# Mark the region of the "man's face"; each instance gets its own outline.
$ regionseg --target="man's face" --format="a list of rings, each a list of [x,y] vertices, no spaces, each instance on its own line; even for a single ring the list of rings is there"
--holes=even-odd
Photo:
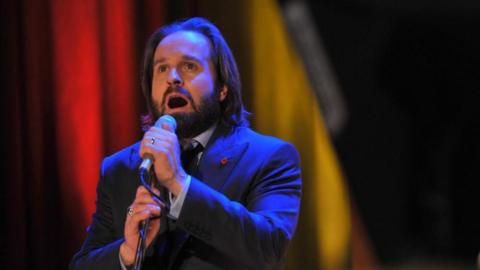
[[[215,87],[219,87],[216,83],[215,69],[210,57],[210,44],[207,38],[198,33],[189,31],[180,31],[169,35],[162,40],[157,47],[154,56],[152,87],[152,98],[158,115],[169,114],[175,117],[178,125],[177,134],[181,137],[190,137],[198,135],[216,121],[219,116],[219,103],[225,99],[227,91],[225,87],[216,92]]]

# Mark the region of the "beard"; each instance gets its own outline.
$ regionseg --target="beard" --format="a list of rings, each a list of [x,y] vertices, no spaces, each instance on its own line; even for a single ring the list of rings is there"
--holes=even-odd
[[[179,92],[188,98],[190,102],[193,112],[180,112],[169,114],[176,119],[177,125],[176,133],[179,140],[187,140],[197,136],[209,128],[221,118],[221,108],[218,95],[218,91],[215,91],[209,95],[205,96],[202,96],[200,101],[197,105],[190,94],[186,89],[179,87],[170,88],[169,86],[163,97],[161,107],[154,103],[155,113],[155,117],[157,118],[165,114],[167,95],[173,92]]]

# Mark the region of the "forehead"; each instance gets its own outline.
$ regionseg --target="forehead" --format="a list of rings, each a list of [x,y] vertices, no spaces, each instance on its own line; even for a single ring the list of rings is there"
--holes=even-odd
[[[166,36],[157,46],[155,52],[154,59],[158,60],[176,56],[185,57],[185,56],[190,57],[196,58],[200,60],[208,60],[210,56],[210,52],[211,46],[209,40],[203,35],[199,33],[191,31],[179,31]]]

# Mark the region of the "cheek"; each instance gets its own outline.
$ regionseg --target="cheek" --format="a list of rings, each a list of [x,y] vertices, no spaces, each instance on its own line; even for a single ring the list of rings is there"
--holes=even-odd
[[[158,78],[154,77],[152,80],[151,90],[152,88],[151,97],[155,103],[160,103],[163,96],[163,92],[164,92],[166,88],[164,87],[163,86],[161,82]]]
[[[191,94],[194,96],[195,100],[197,100],[201,97],[204,96],[208,96],[213,94],[215,90],[215,85],[214,81],[212,77],[206,74],[202,76],[198,76],[193,80],[190,83]],[[187,89],[189,89],[188,85],[187,87],[186,85]]]
[[[158,93],[159,92],[152,89],[152,92],[151,97],[152,101],[158,105],[162,104],[161,103],[161,95]]]

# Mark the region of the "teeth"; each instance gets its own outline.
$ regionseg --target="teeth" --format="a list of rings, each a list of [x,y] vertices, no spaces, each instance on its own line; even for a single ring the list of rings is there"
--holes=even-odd
[[[177,96],[175,97],[170,98],[168,102],[168,106],[173,109],[173,108],[177,108],[185,106],[188,102],[182,97]]]

